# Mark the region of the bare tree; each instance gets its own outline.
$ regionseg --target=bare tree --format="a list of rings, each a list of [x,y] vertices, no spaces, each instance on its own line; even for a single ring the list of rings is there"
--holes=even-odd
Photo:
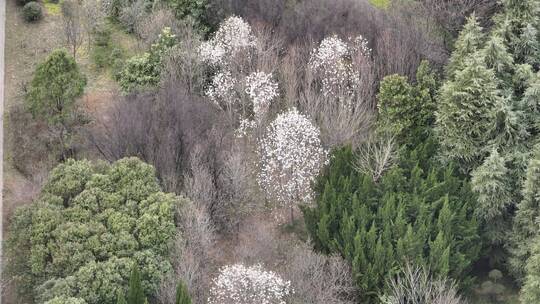
[[[101,1],[85,1],[82,3],[81,14],[82,24],[88,41],[88,45],[91,45],[92,40],[92,36],[102,30],[105,25],[105,20],[106,16],[105,7]]]
[[[298,97],[294,99],[299,101],[300,108],[309,115],[317,124],[321,130],[322,139],[325,146],[332,147],[347,144],[357,145],[369,134],[374,117],[375,99],[375,76],[372,61],[369,54],[351,50],[350,58],[345,58],[341,60],[350,61],[351,79],[347,80],[347,85],[341,86],[328,95],[320,85],[326,80],[312,70],[306,60],[306,55],[297,54],[296,50],[292,49],[293,54],[299,62],[289,64],[295,59],[283,61],[291,67],[285,66],[282,70],[287,80],[294,78],[299,78],[300,84],[291,85],[289,90],[299,90]],[[289,69],[304,66],[305,71],[303,76]],[[293,92],[286,95],[294,96]]]
[[[135,1],[130,1],[126,3],[126,5],[121,8],[119,18],[120,23],[124,26],[127,31],[131,33],[135,32],[137,25],[138,24],[147,17],[147,7],[146,9],[147,2],[143,0],[133,0]]]
[[[157,296],[160,303],[165,304],[175,304],[176,285],[180,279],[186,284],[194,303],[205,303],[211,283],[210,275],[215,267],[213,263],[213,259],[215,243],[215,237],[214,228],[211,220],[206,210],[197,206],[186,200],[183,205],[179,207],[177,214],[177,223],[179,231],[171,251],[172,262],[174,271],[167,277],[162,280]]]
[[[490,17],[499,9],[500,3],[496,0],[421,0],[423,1],[418,1],[416,9],[420,13],[432,20],[441,28],[451,36],[457,36],[462,26],[465,22],[467,17],[473,13],[484,23],[489,22]]]
[[[356,298],[357,295],[351,270],[347,262],[337,255],[329,256],[315,252],[305,244],[300,244],[290,251],[288,261],[284,269],[285,275],[284,277],[291,281],[295,293],[291,297],[292,303],[305,304],[350,304],[357,303]]]
[[[388,282],[389,289],[389,293],[381,297],[382,304],[464,304],[465,302],[458,294],[455,283],[446,279],[440,279],[432,277],[427,269],[407,263],[404,268],[401,274]]]
[[[76,54],[79,48],[82,44],[84,40],[84,32],[82,22],[82,11],[81,4],[76,0],[66,0],[61,2],[61,7],[63,19],[63,25],[66,42],[70,49],[74,58],[76,58]]]
[[[364,174],[371,176],[374,182],[377,182],[388,169],[394,164],[397,159],[396,143],[393,135],[387,134],[372,134],[366,142],[361,145],[356,153],[356,158],[354,166],[355,169]]]

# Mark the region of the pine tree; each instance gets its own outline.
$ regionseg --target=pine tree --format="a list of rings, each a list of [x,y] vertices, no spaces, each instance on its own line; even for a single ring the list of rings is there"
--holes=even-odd
[[[180,281],[177,286],[176,293],[176,299],[175,304],[191,304],[191,299],[186,286],[185,285],[182,281]]]
[[[525,272],[525,264],[530,255],[531,247],[531,243],[538,234],[539,229],[538,224],[540,213],[540,146],[536,146],[533,157],[531,159],[528,166],[522,193],[523,197],[522,201],[518,204],[516,214],[514,220],[513,230],[511,239],[512,245],[510,250],[511,254],[510,263],[510,269],[517,279],[523,279]]]
[[[140,272],[137,264],[134,263],[130,277],[129,282],[129,287],[127,295],[127,304],[144,304],[146,299],[143,289],[142,285]]]
[[[486,68],[480,55],[476,54],[467,61],[467,65],[463,70],[456,72],[455,80],[449,80],[441,87],[440,100],[436,115],[436,132],[440,141],[442,155],[448,160],[453,160],[458,162],[462,170],[467,171],[477,166],[489,150],[489,144],[495,137],[497,111],[504,103],[500,96],[497,87],[497,80],[492,70]]]

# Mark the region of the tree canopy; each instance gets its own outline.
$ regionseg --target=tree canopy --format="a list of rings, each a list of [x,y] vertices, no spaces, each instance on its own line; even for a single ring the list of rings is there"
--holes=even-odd
[[[130,271],[136,264],[140,269],[142,291],[147,295],[156,289],[162,275],[168,272],[171,266],[167,258],[169,243],[175,234],[176,229],[174,220],[175,206],[184,200],[172,194],[163,193],[158,184],[154,168],[135,158],[126,158],[111,164],[93,164],[84,160],[79,161],[71,160],[57,166],[51,173],[38,199],[29,205],[18,209],[13,219],[10,236],[7,245],[11,271],[18,282],[22,294],[31,295],[37,301],[54,301],[56,297],[79,298],[88,303],[115,303],[119,293],[126,294]]]

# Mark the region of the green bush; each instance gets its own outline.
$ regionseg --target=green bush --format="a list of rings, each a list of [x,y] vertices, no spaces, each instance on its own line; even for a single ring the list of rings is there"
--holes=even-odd
[[[115,63],[118,59],[122,59],[123,53],[121,49],[115,47],[111,39],[111,33],[109,29],[105,29],[95,33],[94,38],[94,44],[91,57],[95,65],[99,68],[103,68],[108,66],[112,66],[113,74],[117,74],[117,68],[115,67]]]
[[[207,19],[207,10],[210,4],[208,0],[168,0],[169,5],[175,14],[178,19],[182,19],[189,18],[194,21],[195,28],[199,30],[204,33],[209,30]]]
[[[162,67],[162,62],[165,57],[173,46],[176,45],[176,37],[172,33],[170,28],[166,27],[162,31],[157,40],[151,47],[149,51],[141,55],[132,57],[126,61],[122,71],[118,75],[119,84],[125,93],[139,88],[150,87],[157,85],[160,79]]]
[[[127,294],[130,271],[136,263],[140,270],[141,286],[145,295],[152,295],[158,286],[161,276],[171,270],[171,265],[167,257],[170,242],[176,233],[174,215],[177,204],[183,201],[174,195],[161,192],[153,167],[135,158],[126,158],[111,164],[92,165],[89,161],[69,160],[52,171],[38,199],[32,204],[18,209],[11,222],[9,239],[6,246],[9,261],[8,272],[14,280],[21,295],[31,295],[35,302],[41,303],[58,298],[78,298],[89,304],[114,303],[119,294]]]
[[[37,20],[41,19],[42,15],[42,9],[40,5],[36,2],[32,1],[27,3],[26,3],[23,8],[23,15],[25,20],[29,22],[37,21]]]

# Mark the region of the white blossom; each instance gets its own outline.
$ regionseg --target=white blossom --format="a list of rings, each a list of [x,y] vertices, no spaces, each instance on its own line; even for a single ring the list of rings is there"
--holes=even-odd
[[[212,39],[201,44],[199,48],[199,53],[201,60],[215,66],[219,66],[226,65],[230,59],[242,52],[251,49],[255,47],[257,43],[257,39],[253,34],[250,25],[241,18],[240,17],[232,16],[227,19],[222,23]]]
[[[248,136],[251,135],[251,131],[258,125],[255,121],[247,119],[241,119],[240,122],[239,126],[235,131],[235,136],[238,138],[243,138]]]
[[[212,82],[206,91],[206,94],[210,99],[213,102],[218,106],[222,108],[228,108],[232,106],[236,101],[235,94],[235,88],[237,81],[234,77],[232,77],[230,72],[226,71],[222,71],[224,72],[219,72],[213,77]]]
[[[256,119],[260,121],[264,116],[268,110],[273,99],[274,99],[279,95],[278,90],[278,84],[272,78],[272,74],[268,73],[260,72],[256,72],[249,75],[246,79],[246,86],[245,91],[251,99],[253,106],[253,111]]]
[[[209,304],[285,304],[285,297],[291,293],[290,282],[282,279],[279,275],[274,272],[264,270],[261,265],[247,267],[241,264],[234,264],[222,268],[217,278],[214,279],[212,288],[210,290]]]
[[[344,41],[337,36],[333,35],[322,40],[318,48],[314,49],[311,54],[309,63],[309,67],[314,74],[321,80],[322,86],[322,93],[326,96],[332,96],[340,93],[347,92],[352,94],[358,85],[359,78],[358,71],[356,71],[353,62],[353,56],[357,55],[370,56],[371,51],[368,47],[368,41],[361,36],[353,38],[349,38],[347,42]]]
[[[320,132],[306,117],[293,108],[285,113],[278,115],[268,128],[266,135],[259,144],[260,169],[258,179],[261,188],[273,199],[283,205],[290,205],[301,202],[310,202],[312,198],[311,184],[315,179],[326,160],[327,154],[321,145]]]

